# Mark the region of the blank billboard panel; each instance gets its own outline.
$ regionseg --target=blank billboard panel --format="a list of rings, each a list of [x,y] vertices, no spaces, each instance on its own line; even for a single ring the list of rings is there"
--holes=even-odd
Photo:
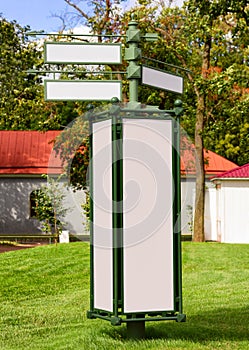
[[[111,136],[111,120],[105,120],[107,121],[98,122],[93,124],[92,146],[92,189],[93,211],[93,267],[93,271],[94,277],[93,281],[94,293],[94,308],[102,310],[106,310],[112,312],[113,308],[113,268],[112,245],[112,180],[111,178],[112,174],[111,167],[112,161]]]
[[[174,187],[172,169],[172,120],[167,120],[123,119],[123,170],[124,192],[123,213],[124,229],[123,233],[124,245],[123,249],[124,259],[124,313],[138,312],[169,311],[174,310],[174,286],[173,253],[173,210],[172,206],[174,193],[173,192]]]

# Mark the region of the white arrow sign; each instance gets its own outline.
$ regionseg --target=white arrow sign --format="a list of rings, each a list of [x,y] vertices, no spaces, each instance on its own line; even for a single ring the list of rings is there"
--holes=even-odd
[[[117,97],[120,100],[122,100],[122,86],[121,81],[86,81],[88,80],[82,81],[58,80],[45,80],[44,84],[45,92],[45,101],[58,101],[71,100],[94,101],[98,100],[105,101],[110,101],[113,97]]]
[[[121,44],[98,44],[94,43],[90,44],[71,42],[72,43],[64,42],[46,42],[45,45],[44,59],[45,63],[64,64],[120,64],[122,61],[121,48]]]
[[[182,94],[183,92],[183,79],[181,76],[175,75],[159,70],[153,68],[145,67],[147,66],[142,66],[142,84],[143,84],[170,91]]]

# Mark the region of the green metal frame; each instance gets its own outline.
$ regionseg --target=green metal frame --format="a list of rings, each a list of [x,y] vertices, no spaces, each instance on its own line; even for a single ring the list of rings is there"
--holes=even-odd
[[[113,304],[114,316],[118,317],[119,313],[119,309],[122,304],[122,274],[123,276],[122,267],[122,252],[123,230],[123,210],[122,206],[123,194],[123,186],[122,179],[123,175],[122,170],[123,166],[122,165],[122,123],[117,113],[118,109],[116,111],[114,110],[112,114],[112,190],[113,216],[112,221],[113,219],[113,285],[114,289],[113,293],[114,297]]]
[[[87,314],[88,318],[99,318],[110,321],[112,325],[121,325],[122,323],[151,321],[174,320],[178,322],[185,322],[186,316],[183,312],[182,304],[181,239],[180,214],[181,209],[180,158],[180,131],[178,117],[182,110],[180,106],[176,107],[174,110],[164,111],[154,108],[137,109],[121,108],[117,105],[113,105],[110,110],[100,115],[94,115],[95,118],[90,118],[90,135],[92,131],[92,123],[107,119],[112,119],[112,188],[113,210],[113,280],[113,312],[94,308],[93,301],[94,296],[93,255],[93,228],[91,220],[91,285],[90,310]],[[159,119],[172,121],[172,137],[173,141],[172,148],[172,172],[174,181],[173,224],[173,243],[174,259],[173,263],[174,285],[174,310],[164,310],[152,312],[124,313],[123,306],[123,250],[122,246],[123,238],[123,212],[122,208],[123,190],[123,165],[122,156],[123,152],[122,145],[123,141],[122,136],[122,118],[141,119]],[[91,198],[90,207],[91,213],[90,218],[93,219],[93,207]],[[90,157],[92,157],[92,137],[90,137]],[[90,181],[91,183],[93,169],[90,167]],[[92,195],[92,187],[90,183],[90,198]]]

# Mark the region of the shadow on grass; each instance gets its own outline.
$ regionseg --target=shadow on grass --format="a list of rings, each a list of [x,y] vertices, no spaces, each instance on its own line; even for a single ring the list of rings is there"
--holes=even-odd
[[[249,323],[249,315],[248,308],[236,309],[225,308],[207,312],[203,314],[201,313],[194,315],[187,315],[187,323],[176,323],[171,321],[153,322],[146,322],[146,339],[149,340],[156,339],[179,340],[185,340],[198,343],[210,341],[219,341],[223,340],[228,341],[235,341],[237,340],[242,341],[249,340],[249,331],[248,327]],[[114,339],[120,339],[127,340],[126,333],[126,327],[116,327],[104,332]]]

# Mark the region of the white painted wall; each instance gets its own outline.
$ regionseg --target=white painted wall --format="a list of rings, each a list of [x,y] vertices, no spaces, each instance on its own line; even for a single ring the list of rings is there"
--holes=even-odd
[[[221,208],[222,209],[221,216],[222,227],[221,236],[221,241],[228,243],[249,243],[249,180],[247,181],[243,180],[229,181],[226,180],[221,182],[221,199],[222,203]]]
[[[10,177],[0,177],[0,234],[36,234],[41,233],[40,223],[35,219],[30,217],[30,195],[32,191],[41,187],[46,181],[40,177],[27,177],[14,176]],[[83,191],[74,192],[65,188],[66,197],[65,202],[65,206],[73,209],[71,210],[64,219],[66,223],[65,229],[68,229],[70,233],[77,234],[87,234],[84,222],[85,220],[82,211],[81,205],[85,199],[85,195]]]
[[[205,225],[205,240],[210,241],[216,241],[218,240],[217,235],[217,225],[218,211],[217,194],[217,190],[214,188],[210,188],[206,191],[205,196],[205,211],[204,215]]]
[[[206,193],[205,229],[205,236],[206,240],[216,240],[225,243],[249,243],[249,180],[240,179],[232,180],[226,179],[228,180],[221,180],[216,189],[209,188]]]
[[[86,219],[81,206],[85,201],[85,194],[83,190],[78,190],[75,192],[70,188],[66,189],[65,190],[66,195],[65,202],[65,206],[71,208],[71,211],[65,216],[64,220],[65,224],[66,222],[65,229],[69,230],[69,232],[76,235],[77,234],[81,235],[83,234],[85,235],[90,233],[86,230],[86,224],[85,226]]]

